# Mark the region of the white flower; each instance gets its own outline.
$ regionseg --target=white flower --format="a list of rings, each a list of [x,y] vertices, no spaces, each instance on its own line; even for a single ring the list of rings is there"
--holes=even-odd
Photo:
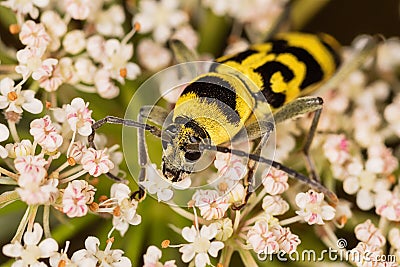
[[[151,71],[156,71],[166,67],[170,63],[172,59],[172,55],[170,51],[164,47],[154,42],[150,39],[142,39],[138,45],[137,49],[138,59],[140,64],[145,68]]]
[[[350,255],[350,259],[355,263],[357,267],[373,267],[378,266],[379,260],[382,253],[382,251],[379,247],[371,245],[369,245],[363,242],[359,242],[356,247],[351,250],[349,254]]]
[[[375,202],[376,209],[376,213],[389,220],[399,222],[400,220],[400,194],[399,189],[400,188],[396,187],[391,191],[385,190],[379,191],[376,193]]]
[[[78,20],[85,20],[90,15],[91,7],[91,2],[93,1],[87,0],[65,0],[64,2],[66,9],[67,12],[73,19]]]
[[[358,207],[363,210],[367,210],[371,209],[374,205],[375,193],[384,190],[388,190],[390,184],[387,179],[378,179],[375,173],[366,171],[362,171],[357,175],[351,175],[344,180],[343,184],[343,188],[346,193],[351,194],[357,194],[356,202]]]
[[[162,253],[160,249],[159,249],[155,246],[149,246],[146,252],[147,253],[143,255],[144,264],[143,267],[176,267],[175,260],[171,260],[164,263],[166,264],[163,264],[159,261],[162,255]]]
[[[38,182],[32,179],[32,177],[26,174],[21,174],[18,180],[18,184],[20,187],[16,189],[22,201],[23,201],[29,205],[46,204],[57,198],[59,192],[57,187],[58,185],[58,179],[50,179],[44,182]]]
[[[106,99],[110,99],[114,98],[118,96],[120,91],[119,89],[111,78],[111,72],[105,69],[101,69],[96,72],[94,79],[95,86],[97,91],[100,96]]]
[[[23,15],[29,14],[33,19],[37,18],[39,14],[39,11],[37,7],[41,7],[42,8],[47,6],[49,2],[49,0],[23,0],[25,1],[17,0],[8,0],[1,3],[3,5],[10,8],[14,11]]]
[[[369,245],[374,246],[381,247],[385,245],[386,241],[385,237],[382,235],[381,231],[372,224],[371,220],[368,219],[368,220],[361,224],[358,224],[354,229],[355,234],[357,239]]]
[[[64,57],[59,60],[58,68],[59,67],[60,74],[62,78],[63,82],[71,84],[75,84],[79,82],[79,78],[73,65],[73,61],[72,58],[68,57]]]
[[[69,156],[73,158],[74,159],[76,163],[80,164],[85,150],[86,150],[86,146],[84,145],[82,141],[77,141],[72,144]]]
[[[247,242],[256,253],[272,254],[279,251],[279,245],[277,241],[277,238],[271,230],[270,232],[268,221],[264,220],[261,220],[256,222],[254,226],[248,231],[247,236]]]
[[[35,156],[31,155],[25,155],[27,156],[23,156],[17,157],[14,161],[14,165],[16,170],[21,174],[27,175],[30,179],[31,180],[36,183],[41,183],[45,177],[47,173],[47,172],[44,166],[48,163],[43,157],[43,155],[39,155]],[[18,180],[21,180],[21,176],[20,179]]]
[[[56,66],[58,62],[58,60],[53,58],[49,58],[42,61],[40,66],[32,72],[32,78],[35,80],[40,80],[46,77],[50,77],[51,76],[54,69],[54,66]]]
[[[148,165],[146,168],[146,180],[142,182],[139,184],[143,185],[147,192],[151,194],[156,194],[157,196],[158,201],[168,201],[172,198],[174,193],[172,189],[171,188],[171,183],[170,183],[163,178],[163,175],[160,170],[158,170],[155,164],[151,164],[153,165]]]
[[[86,46],[86,37],[84,32],[80,30],[72,30],[65,35],[62,43],[65,50],[69,53],[73,55],[75,55],[81,52]]]
[[[95,74],[97,69],[96,67],[90,59],[82,57],[80,57],[75,61],[74,66],[76,70],[76,74],[79,78],[81,82],[88,84],[93,84],[95,79]]]
[[[54,52],[60,49],[61,43],[60,38],[65,34],[67,30],[67,26],[61,18],[59,14],[51,10],[47,10],[41,14],[41,21],[45,26],[50,38],[50,42],[47,47],[47,48],[50,52]]]
[[[291,232],[289,227],[282,227],[278,225],[273,227],[272,228],[271,230],[277,238],[277,241],[279,245],[280,250],[284,251],[287,253],[292,253],[296,251],[298,246],[301,242],[298,236],[292,233]]]
[[[325,156],[331,163],[338,164],[342,164],[350,158],[349,147],[349,140],[342,134],[340,135],[329,135],[325,141],[324,145],[323,146]]]
[[[281,194],[289,188],[288,179],[288,174],[284,172],[271,167],[270,169],[267,168],[265,172],[263,174],[263,180],[262,182],[265,188],[266,192],[272,195],[276,195]]]
[[[368,159],[365,164],[366,164],[366,170],[373,173],[389,175],[390,174],[397,169],[398,165],[398,160],[393,154],[391,150],[385,146],[381,144],[382,145],[373,145],[368,147]]]
[[[192,198],[195,202],[195,206],[196,206],[200,209],[200,213],[202,217],[206,220],[221,219],[225,214],[225,213],[231,204],[228,202],[228,198],[225,196],[219,196],[218,191],[214,190],[197,190],[195,194],[194,194]]]
[[[100,62],[103,60],[103,56],[105,52],[105,40],[103,36],[99,35],[93,35],[87,39],[86,45],[86,49],[90,57],[96,62]]]
[[[57,150],[62,144],[63,140],[62,136],[58,133],[57,129],[57,125],[53,124],[50,118],[47,114],[44,118],[38,119],[33,120],[30,125],[30,133],[34,138],[34,140],[48,152],[53,152]]]
[[[356,141],[363,147],[367,147],[374,143],[382,143],[382,136],[377,133],[377,127],[381,124],[382,118],[376,109],[374,104],[374,106],[360,106],[355,109],[352,115],[353,115],[351,119],[354,123],[354,136]]]
[[[324,224],[324,220],[332,220],[335,215],[335,208],[327,204],[323,201],[324,197],[324,193],[318,193],[313,190],[310,190],[306,193],[301,193],[297,194],[295,200],[297,205],[301,210],[295,212],[305,220],[309,225],[316,224],[320,224],[320,225]]]
[[[89,148],[85,150],[81,160],[81,164],[83,165],[83,169],[89,172],[89,174],[95,177],[97,177],[108,172],[114,167],[114,163],[109,159],[109,155],[104,152],[106,151],[102,150],[96,150],[92,148]]]
[[[172,29],[188,21],[188,15],[183,11],[179,9],[179,0],[163,0],[159,1],[149,0],[144,0],[139,3],[139,12],[134,18],[134,22],[139,22],[141,26],[141,33],[148,33],[153,31],[153,37],[156,42],[161,43],[166,42],[172,33]]]
[[[111,188],[111,195],[110,193],[111,200],[116,200],[117,206],[113,210],[113,219],[112,223],[116,230],[120,232],[121,236],[125,236],[124,235],[128,229],[129,225],[137,225],[141,223],[141,216],[136,212],[138,205],[138,201],[131,199],[131,192],[128,186],[124,184],[114,183]],[[111,201],[110,200],[106,200],[105,204]]]
[[[67,31],[67,26],[58,13],[52,10],[45,10],[41,15],[41,21],[45,26],[48,31],[53,35],[57,37],[62,37]]]
[[[6,244],[2,249],[4,255],[11,257],[17,258],[16,262],[14,262],[12,266],[36,266],[38,267],[47,266],[42,262],[37,261],[40,259],[48,258],[55,254],[58,249],[58,244],[54,239],[50,238],[41,241],[43,233],[43,229],[39,223],[35,223],[33,226],[33,231],[26,231],[23,237],[24,245],[17,241],[11,244]]]
[[[30,140],[25,139],[20,142],[21,143],[7,144],[5,147],[8,152],[8,157],[13,158],[25,156],[34,154],[34,152],[32,144]]]
[[[191,244],[184,244],[179,250],[182,254],[182,261],[186,263],[190,262],[194,259],[195,267],[204,267],[210,263],[209,254],[213,257],[217,257],[219,250],[224,247],[224,243],[220,241],[211,241],[216,235],[218,231],[215,224],[208,225],[210,226],[203,225],[200,231],[193,226],[191,227],[186,227],[182,229],[182,237]]]
[[[217,227],[218,232],[217,233],[215,237],[215,239],[221,241],[225,241],[231,237],[233,233],[233,227],[232,220],[228,218],[225,218],[221,220],[218,220],[214,223]]]
[[[289,204],[280,196],[272,196],[266,195],[263,200],[262,207],[266,212],[268,214],[273,215],[271,216],[281,215],[285,213],[289,210]]]
[[[105,250],[103,251],[99,249],[100,242],[98,238],[90,236],[85,240],[85,249],[78,250],[72,255],[71,260],[74,262],[79,262],[81,266],[96,267],[94,266],[109,267],[131,267],[132,265],[130,259],[122,256],[124,252],[118,249],[112,250],[111,248],[112,244],[112,240],[108,240]]]
[[[32,20],[28,20],[22,25],[21,30],[19,36],[22,44],[33,47],[36,47],[46,49],[47,45],[49,44],[51,40],[44,27],[42,24],[37,24],[33,21]]]
[[[251,24],[253,28],[260,32],[264,32],[268,30],[281,13],[282,12],[287,1],[285,0],[255,0],[245,1],[235,0],[231,1],[225,0],[214,1],[210,0],[203,0],[204,5],[211,8],[212,11],[217,15],[221,16],[227,14],[235,18],[241,22],[247,24]]]
[[[95,188],[91,185],[89,185],[86,181],[82,180],[75,180],[70,182],[67,187],[64,191],[62,198],[62,202],[63,212],[69,217],[81,217],[86,215],[88,211],[88,206],[86,205],[93,202],[95,192]]]
[[[216,158],[214,162],[214,166],[218,169],[219,176],[226,177],[234,181],[238,181],[239,180],[245,176],[247,172],[247,165],[243,163],[243,161],[241,157],[227,153],[217,153]]]
[[[379,70],[385,73],[386,72],[393,72],[400,64],[400,56],[398,52],[400,48],[400,42],[398,38],[391,38],[387,40],[386,39],[384,43],[383,41],[378,47],[377,56],[377,65]]]
[[[0,93],[1,91],[0,100],[0,109],[8,108],[4,111],[8,112],[11,111],[18,113],[22,113],[24,109],[29,112],[33,114],[38,114],[42,111],[43,107],[42,102],[34,97],[35,93],[33,90],[20,90],[20,88],[14,88],[14,81],[7,77],[2,79],[0,83]]]
[[[102,61],[104,68],[110,72],[112,78],[117,80],[123,84],[125,78],[132,80],[136,78],[140,74],[140,70],[138,66],[134,63],[128,62],[133,55],[133,44],[124,44],[115,39],[110,39],[105,42],[104,47],[105,56]]]
[[[82,98],[74,98],[71,102],[71,104],[68,104],[65,108],[66,118],[72,130],[73,131],[77,131],[80,135],[85,136],[90,135],[92,131],[91,126],[93,122],[91,115],[92,111],[88,109],[89,103],[85,103]]]
[[[108,9],[103,11],[99,11],[96,15],[95,22],[96,29],[99,34],[106,36],[112,36],[121,37],[124,33],[123,29],[122,24],[125,20],[125,15],[122,6],[114,4]]]
[[[40,87],[45,89],[48,92],[53,92],[57,90],[63,83],[64,81],[64,77],[62,72],[61,71],[61,65],[57,65],[48,69],[49,73],[41,78],[39,82]]]
[[[23,79],[28,79],[31,74],[33,73],[42,66],[42,61],[41,57],[43,56],[44,50],[45,49],[39,48],[31,47],[27,47],[23,49],[18,51],[17,52],[16,56],[19,63],[19,65],[15,67],[16,72],[22,75]]]

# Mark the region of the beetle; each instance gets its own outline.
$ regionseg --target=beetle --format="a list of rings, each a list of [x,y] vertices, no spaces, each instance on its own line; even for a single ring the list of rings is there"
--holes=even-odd
[[[138,128],[139,163],[141,167],[138,181],[144,181],[146,177],[145,168],[148,164],[148,158],[144,135],[145,130],[162,139],[163,152],[162,167],[164,178],[173,183],[183,180],[193,172],[193,166],[205,150],[213,150],[225,153],[230,153],[249,158],[247,175],[244,180],[246,191],[246,198],[234,209],[239,209],[244,206],[253,190],[253,176],[258,162],[264,163],[286,172],[291,176],[325,193],[332,202],[336,202],[336,196],[318,181],[318,177],[308,153],[322,109],[323,101],[320,97],[307,96],[332,77],[340,65],[340,45],[334,38],[326,34],[283,33],[263,44],[253,45],[247,50],[240,53],[219,58],[210,67],[209,72],[197,77],[184,88],[174,107],[172,121],[162,130],[155,126],[146,124],[147,119],[159,125],[163,125],[169,112],[158,106],[146,106],[141,109],[138,121],[108,116],[92,124],[93,131],[89,138],[90,145],[94,146],[93,140],[95,131],[105,123],[113,123]],[[279,163],[259,155],[274,128],[274,124],[310,112],[315,112],[303,149],[311,178],[295,171]],[[243,134],[251,141],[255,142],[254,150],[250,153],[230,148],[226,145],[240,139]],[[135,195],[141,198],[145,195],[141,187]],[[267,111],[272,110],[273,119]],[[347,64],[346,72],[350,68]],[[113,179],[119,179],[110,175]],[[350,67],[355,68],[354,64]]]

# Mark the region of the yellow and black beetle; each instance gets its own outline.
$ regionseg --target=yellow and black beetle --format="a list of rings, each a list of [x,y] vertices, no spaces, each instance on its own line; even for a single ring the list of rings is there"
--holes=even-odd
[[[144,119],[148,119],[162,126],[168,112],[158,106],[142,108],[140,121],[128,120],[109,116],[94,123],[92,135],[88,138],[90,145],[94,147],[93,140],[95,130],[105,123],[121,124],[139,129],[139,162],[141,169],[138,181],[144,181],[148,157],[145,144],[144,131],[148,131],[158,137],[162,137],[163,152],[162,171],[166,179],[172,182],[178,182],[191,173],[193,164],[201,155],[204,150],[214,150],[248,157],[250,160],[248,164],[249,171],[244,182],[248,195],[237,208],[243,207],[252,191],[252,178],[257,162],[266,163],[287,173],[296,179],[300,180],[325,193],[334,201],[336,196],[320,184],[309,157],[308,152],[318,121],[323,103],[322,98],[305,96],[315,90],[322,83],[328,80],[336,71],[340,63],[339,50],[340,46],[334,38],[326,34],[283,33],[266,43],[251,46],[248,50],[237,54],[218,58],[215,62],[221,64],[212,64],[209,72],[194,79],[182,92],[174,108],[172,122],[161,130],[157,127],[145,123]],[[273,124],[261,125],[255,117],[263,117],[266,105],[271,109],[276,123],[309,112],[315,112],[311,128],[303,149],[305,153],[312,179],[274,161],[260,156],[260,150],[268,138],[268,134],[273,130]],[[256,144],[252,153],[235,150],[225,146],[243,131],[246,131],[249,140],[255,140]]]

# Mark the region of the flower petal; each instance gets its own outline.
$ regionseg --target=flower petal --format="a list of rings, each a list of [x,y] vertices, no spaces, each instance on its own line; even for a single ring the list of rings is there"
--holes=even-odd
[[[216,224],[210,224],[209,226],[205,226],[205,225],[201,228],[200,232],[200,236],[203,237],[208,238],[206,239],[210,240],[215,237],[218,231],[217,226]]]
[[[195,227],[193,226],[189,227],[184,227],[182,230],[182,235],[185,240],[192,243],[193,242],[194,242],[197,235],[197,232]]]
[[[33,231],[31,232],[25,232],[24,237],[23,239],[26,245],[37,245],[40,241],[41,237],[42,239],[43,230],[40,224],[39,223],[35,223],[33,227]]]
[[[157,192],[157,196],[159,201],[169,201],[173,196],[173,191],[169,189],[162,189]]]
[[[43,105],[41,101],[37,99],[34,99],[30,101],[32,102],[26,102],[22,104],[22,108],[29,112],[33,114],[37,114],[41,113],[43,109]]]
[[[8,139],[10,133],[8,129],[8,127],[3,124],[0,123],[0,142],[4,141]]]
[[[196,255],[195,260],[195,266],[198,267],[204,267],[207,265],[205,264],[210,264],[210,260],[209,257],[207,253],[200,253]]]
[[[208,253],[213,257],[217,257],[219,250],[220,250],[224,247],[224,243],[220,241],[214,241],[212,242],[211,242],[209,250],[208,248]]]
[[[186,263],[190,262],[193,258],[195,255],[195,249],[193,245],[194,244],[184,244],[179,250],[179,252],[183,253],[182,256],[182,261]]]
[[[48,238],[39,243],[39,248],[41,251],[41,258],[48,258],[58,250],[58,246],[57,242],[53,239],[52,238]]]
[[[98,251],[98,247],[100,243],[99,239],[95,237],[91,236],[89,236],[85,241],[85,248],[90,252],[93,254],[94,254]]]
[[[7,256],[17,258],[15,257],[19,257],[23,254],[22,253],[24,250],[23,246],[18,242],[17,242],[13,244],[7,244],[3,246],[2,250],[3,254]]]

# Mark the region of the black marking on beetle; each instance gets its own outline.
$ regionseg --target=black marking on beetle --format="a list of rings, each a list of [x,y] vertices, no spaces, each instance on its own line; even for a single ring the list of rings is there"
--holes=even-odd
[[[335,63],[335,67],[338,68],[341,63],[341,59],[339,55],[335,49],[327,42],[325,42],[325,40],[321,38],[319,38],[321,43],[323,44],[325,48],[329,51],[333,58]]]
[[[182,93],[181,96],[191,93],[196,94],[200,101],[203,101],[208,104],[217,106],[227,119],[227,120],[233,124],[240,124],[240,117],[238,112],[236,109],[236,97],[237,97],[235,88],[232,87],[229,82],[220,77],[215,76],[211,75],[206,75],[196,80],[192,83],[187,86]]]
[[[286,94],[278,92],[273,92],[270,81],[273,74],[279,72],[281,73],[285,82],[290,82],[294,77],[292,70],[287,66],[280,62],[274,61],[270,61],[253,70],[260,74],[263,80],[264,87],[261,91],[265,97],[268,103],[274,108],[278,108],[282,106],[285,102],[286,98]]]
[[[291,46],[286,40],[277,39],[271,41],[273,45],[272,49],[271,49],[270,53],[279,55],[286,53],[294,55],[299,61],[303,62],[306,66],[306,71],[304,79],[300,85],[300,90],[303,90],[309,86],[315,83],[320,82],[323,78],[324,74],[320,65],[312,55],[308,51],[303,48],[295,46]],[[334,52],[332,55],[335,56]],[[323,44],[322,40],[321,41]]]

